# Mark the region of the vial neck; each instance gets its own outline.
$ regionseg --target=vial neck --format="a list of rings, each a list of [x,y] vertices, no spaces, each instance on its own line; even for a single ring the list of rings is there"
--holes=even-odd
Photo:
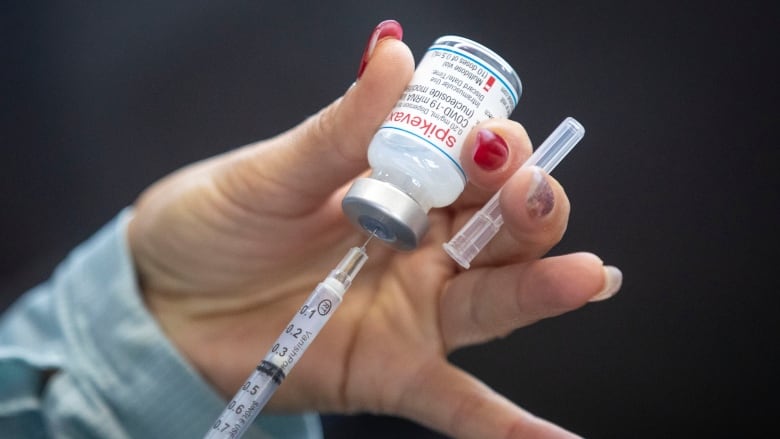
[[[383,170],[374,168],[371,175],[371,178],[392,184],[415,200],[426,213],[432,208],[432,202],[421,185],[420,181],[409,175],[394,173],[390,173]]]

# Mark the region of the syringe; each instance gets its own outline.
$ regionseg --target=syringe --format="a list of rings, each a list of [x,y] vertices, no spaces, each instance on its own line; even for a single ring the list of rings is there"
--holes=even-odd
[[[284,379],[300,358],[340,304],[344,294],[368,258],[365,249],[372,236],[360,247],[353,247],[330,274],[323,281],[319,283],[274,343],[267,354],[249,377],[205,435],[205,439],[239,438],[252,423]]]
[[[496,234],[504,222],[499,203],[500,189],[459,231],[451,240],[443,245],[446,252],[462,267],[468,269],[472,260]],[[584,136],[585,129],[578,121],[571,117],[567,117],[526,161],[521,167],[538,166],[549,174]]]

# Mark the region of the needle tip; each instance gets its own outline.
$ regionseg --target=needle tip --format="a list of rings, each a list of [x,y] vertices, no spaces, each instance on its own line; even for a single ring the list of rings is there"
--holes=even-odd
[[[367,245],[376,235],[376,231],[372,231],[370,236],[368,238],[363,244],[360,248],[364,251],[365,251]]]

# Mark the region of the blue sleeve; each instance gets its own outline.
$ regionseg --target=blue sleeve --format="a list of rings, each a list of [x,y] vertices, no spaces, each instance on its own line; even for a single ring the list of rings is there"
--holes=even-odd
[[[126,240],[126,228],[132,213],[128,208],[115,219],[69,255],[47,282],[28,292],[0,318],[0,437],[47,438],[201,438],[220,413],[226,403],[183,358],[167,339],[142,302]],[[297,415],[260,415],[243,438],[322,438],[321,427],[316,413]]]

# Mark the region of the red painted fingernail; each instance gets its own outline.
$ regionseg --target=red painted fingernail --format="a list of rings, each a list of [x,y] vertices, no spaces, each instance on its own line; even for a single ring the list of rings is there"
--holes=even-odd
[[[478,130],[476,138],[476,147],[474,151],[473,158],[474,162],[481,168],[488,171],[496,170],[506,163],[509,151],[506,142],[501,137],[489,130],[485,129]]]
[[[368,41],[363,53],[357,75],[358,80],[361,77],[377,44],[382,38],[391,37],[402,41],[403,31],[401,24],[394,20],[385,20],[378,24],[374,29]]]

